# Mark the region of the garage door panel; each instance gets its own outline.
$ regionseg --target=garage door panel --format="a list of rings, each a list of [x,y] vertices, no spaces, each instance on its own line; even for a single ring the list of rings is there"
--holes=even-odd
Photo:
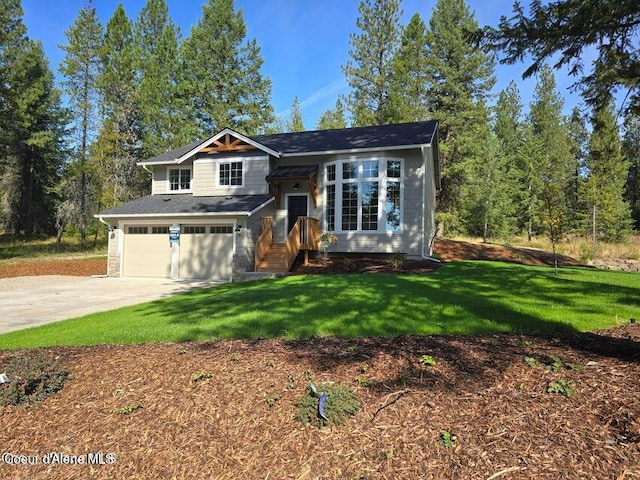
[[[185,279],[189,278],[202,279],[227,279],[231,277],[232,270],[233,234],[206,233],[204,234],[182,234],[180,248],[180,278]]]
[[[139,234],[125,234],[124,246],[123,275],[129,277],[145,277],[170,278],[171,274],[171,251],[168,240],[167,235]]]

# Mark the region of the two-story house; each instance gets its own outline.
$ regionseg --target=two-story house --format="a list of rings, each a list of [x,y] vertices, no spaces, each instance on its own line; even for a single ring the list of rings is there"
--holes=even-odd
[[[140,166],[153,173],[151,195],[99,213],[95,216],[109,226],[108,276],[163,277],[177,279],[230,279],[236,273],[258,270],[287,271],[300,250],[317,250],[319,234],[330,231],[338,240],[329,246],[331,252],[390,253],[402,252],[412,257],[430,256],[435,230],[435,199],[440,183],[436,121],[269,135],[245,136],[228,128],[210,137],[139,162]]]

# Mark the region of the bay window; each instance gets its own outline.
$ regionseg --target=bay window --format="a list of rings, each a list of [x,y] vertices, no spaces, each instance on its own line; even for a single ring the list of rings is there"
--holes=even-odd
[[[401,183],[403,163],[400,159],[357,159],[341,160],[325,166],[325,221],[327,231],[350,232],[356,231],[365,232],[401,231],[402,204],[401,193]]]

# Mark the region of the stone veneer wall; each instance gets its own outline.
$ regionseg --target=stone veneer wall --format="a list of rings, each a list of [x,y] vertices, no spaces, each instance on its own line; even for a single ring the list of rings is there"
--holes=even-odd
[[[119,230],[109,232],[108,252],[107,273],[107,277],[120,277],[121,274],[120,269],[119,238]]]

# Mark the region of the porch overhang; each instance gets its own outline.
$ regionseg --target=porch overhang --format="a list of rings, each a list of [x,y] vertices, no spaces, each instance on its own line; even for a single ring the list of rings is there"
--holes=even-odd
[[[307,184],[312,200],[314,207],[317,207],[318,187],[318,179],[319,165],[279,166],[264,178],[269,185],[271,193],[275,196],[277,208],[280,208],[282,185],[285,182],[303,182]]]

